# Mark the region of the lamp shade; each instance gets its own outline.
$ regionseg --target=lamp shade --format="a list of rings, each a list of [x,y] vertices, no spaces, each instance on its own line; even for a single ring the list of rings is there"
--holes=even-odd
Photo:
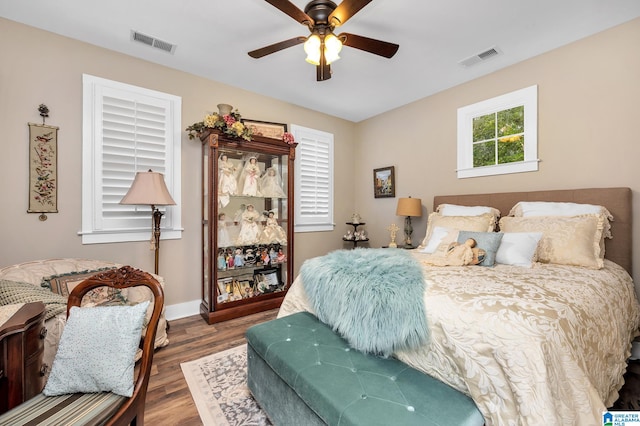
[[[408,197],[410,198],[399,198],[397,206],[396,215],[400,216],[419,217],[422,215],[421,199]]]
[[[137,172],[133,182],[129,190],[120,202],[120,204],[135,205],[174,205],[176,204],[169,192],[165,183],[163,174],[151,171],[145,172]]]

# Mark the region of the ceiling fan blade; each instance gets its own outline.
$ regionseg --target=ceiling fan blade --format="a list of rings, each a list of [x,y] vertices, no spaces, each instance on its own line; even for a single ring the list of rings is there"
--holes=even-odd
[[[305,42],[306,38],[304,37],[296,37],[291,39],[283,41],[258,49],[248,52],[249,56],[256,58],[260,58],[273,53]]]
[[[284,13],[288,15],[300,23],[312,27],[314,24],[314,20],[301,10],[294,4],[287,0],[264,0]]]
[[[351,47],[388,58],[393,57],[399,48],[399,45],[362,36],[346,33],[342,33],[337,36],[342,41],[343,45]]]
[[[343,0],[329,16],[328,20],[329,24],[335,27],[342,25],[349,19],[365,6],[373,0]]]

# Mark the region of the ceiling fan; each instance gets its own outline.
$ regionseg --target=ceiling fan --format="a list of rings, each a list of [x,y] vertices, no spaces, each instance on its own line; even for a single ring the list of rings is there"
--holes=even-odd
[[[304,12],[291,2],[287,0],[264,0],[310,29],[311,35],[307,37],[296,37],[254,50],[247,53],[254,58],[260,58],[287,48],[304,43],[308,62],[316,65],[317,75],[317,81],[323,81],[331,78],[330,64],[339,58],[338,54],[343,44],[344,45],[391,59],[397,51],[400,45],[348,33],[341,33],[336,36],[332,31],[337,27],[343,24],[373,0],[344,0],[338,5],[330,0],[312,0],[306,5]]]

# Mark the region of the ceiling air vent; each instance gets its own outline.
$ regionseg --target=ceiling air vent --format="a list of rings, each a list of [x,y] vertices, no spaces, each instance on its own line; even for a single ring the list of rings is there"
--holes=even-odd
[[[467,67],[474,65],[480,62],[491,58],[501,54],[500,50],[497,47],[493,47],[458,62],[461,65]]]
[[[172,54],[174,53],[177,46],[168,42],[160,40],[156,38],[139,32],[131,29],[131,40],[134,41],[139,42],[144,44]]]

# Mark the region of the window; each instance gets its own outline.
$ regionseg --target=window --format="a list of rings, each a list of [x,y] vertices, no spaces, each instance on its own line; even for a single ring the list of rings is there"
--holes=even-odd
[[[168,189],[177,205],[161,207],[165,214],[162,220],[162,239],[177,239],[181,237],[180,193],[181,183],[180,154],[181,98],[176,96],[120,83],[88,75],[83,75],[83,156],[82,187],[82,244],[150,240],[152,223],[150,206],[120,205],[119,202],[128,190],[137,172],[151,170],[163,173]]]
[[[332,134],[295,125],[291,125],[291,131],[298,145],[296,150],[295,171],[295,186],[296,190],[295,203],[295,232],[331,231],[334,229],[333,216],[333,140]]]
[[[538,170],[537,145],[537,85],[529,87],[458,109],[458,178],[494,175]]]

